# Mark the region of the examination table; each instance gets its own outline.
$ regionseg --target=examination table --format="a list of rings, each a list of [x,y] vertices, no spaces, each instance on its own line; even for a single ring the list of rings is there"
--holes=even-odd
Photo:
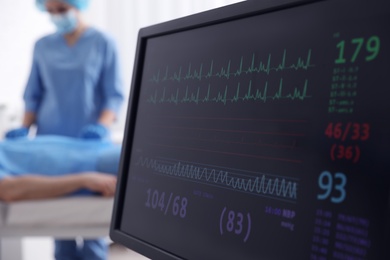
[[[111,218],[113,203],[113,198],[95,197],[68,197],[61,198],[31,201],[27,201],[8,203],[0,202],[0,260],[22,260],[22,238],[40,236],[62,239],[69,239],[78,237],[89,238],[108,237]]]

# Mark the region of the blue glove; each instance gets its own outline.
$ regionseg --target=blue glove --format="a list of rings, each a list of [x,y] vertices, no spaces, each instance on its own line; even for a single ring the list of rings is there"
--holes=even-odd
[[[18,138],[27,137],[29,130],[29,128],[25,127],[21,127],[19,128],[18,128],[11,130],[7,132],[6,131],[5,138],[8,139],[14,139]]]
[[[101,140],[107,137],[109,133],[109,131],[106,127],[101,124],[92,124],[84,127],[81,131],[80,137],[84,139],[90,139]]]

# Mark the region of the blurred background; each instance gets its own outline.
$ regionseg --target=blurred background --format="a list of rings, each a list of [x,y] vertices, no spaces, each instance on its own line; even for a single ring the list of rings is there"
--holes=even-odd
[[[38,11],[33,0],[0,0],[1,5],[0,12],[0,25],[2,29],[0,35],[0,135],[2,136],[6,129],[19,126],[23,110],[22,96],[29,73],[34,43],[37,39],[46,34],[54,31],[54,27],[49,20],[47,13]],[[123,77],[127,95],[129,92],[138,30],[143,27],[223,6],[242,1],[243,0],[92,0],[90,8],[85,12],[85,16],[90,24],[109,33],[116,40],[120,55]],[[120,136],[124,125],[126,107],[125,103],[121,116],[116,125],[116,134]]]
[[[0,39],[0,140],[5,131],[14,127],[18,127],[21,123],[24,107],[22,97],[24,89],[30,70],[33,47],[36,40],[42,36],[55,30],[46,13],[38,11],[35,5],[35,0],[0,0],[1,5],[0,12],[0,24],[1,28]],[[241,0],[91,0],[91,6],[85,13],[88,23],[107,32],[116,40],[121,60],[123,78],[126,89],[127,99],[129,94],[138,30],[143,27],[223,6],[243,1]],[[52,260],[52,238],[25,238],[23,242],[23,256],[25,260]],[[123,135],[127,105],[125,102],[121,115],[114,128],[114,134],[120,140]]]

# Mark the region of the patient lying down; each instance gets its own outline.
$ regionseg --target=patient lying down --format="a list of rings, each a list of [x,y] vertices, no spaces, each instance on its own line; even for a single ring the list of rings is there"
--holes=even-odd
[[[54,136],[43,136],[32,139],[27,139],[5,140],[0,142],[0,200],[7,202],[26,200],[52,198],[69,195],[85,195],[98,194],[104,196],[113,196],[116,185],[116,176],[118,168],[121,146],[109,142],[95,141],[82,139]]]

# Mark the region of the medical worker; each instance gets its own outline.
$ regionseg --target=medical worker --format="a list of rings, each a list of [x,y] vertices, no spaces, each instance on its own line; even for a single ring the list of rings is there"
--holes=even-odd
[[[89,0],[36,0],[37,5],[41,10],[47,11],[57,31],[40,39],[35,44],[31,71],[24,94],[25,112],[22,127],[6,132],[6,138],[11,138],[27,136],[31,125],[35,124],[37,128],[37,135],[59,135],[71,137],[79,137],[89,139],[103,139],[109,137],[109,129],[116,118],[123,100],[123,90],[117,51],[113,40],[105,34],[94,28],[87,25],[83,19],[82,13],[88,6]]]
[[[99,140],[109,138],[109,128],[115,120],[120,109],[123,99],[122,85],[117,51],[113,40],[105,34],[94,28],[87,25],[83,19],[82,13],[88,6],[90,0],[36,0],[36,4],[42,11],[46,11],[56,28],[56,32],[39,39],[35,44],[31,71],[24,94],[25,112],[22,127],[11,130],[5,134],[8,139],[27,136],[31,126],[35,124],[37,128],[37,135],[56,135]],[[107,258],[108,247],[104,238],[94,240],[84,240],[83,245],[78,245],[74,240],[55,240],[55,256],[57,260],[103,260]]]

